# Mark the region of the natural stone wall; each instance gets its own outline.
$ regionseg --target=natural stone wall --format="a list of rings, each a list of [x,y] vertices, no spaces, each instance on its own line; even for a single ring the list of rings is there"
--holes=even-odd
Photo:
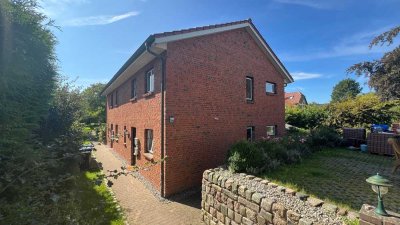
[[[202,218],[205,224],[210,224],[214,225],[219,224],[231,225],[242,224],[250,225],[255,224],[272,224],[276,225],[297,224],[301,225],[322,224],[343,224],[342,215],[347,214],[346,210],[340,209],[337,206],[325,203],[321,200],[314,198],[302,193],[297,193],[293,190],[275,184],[269,181],[251,175],[243,174],[235,174],[223,169],[219,168],[218,169],[206,170],[203,175],[202,186]]]
[[[360,214],[360,225],[399,225],[400,223],[400,214],[388,211],[389,216],[381,216],[376,214],[375,211],[375,207],[365,204],[361,207]]]

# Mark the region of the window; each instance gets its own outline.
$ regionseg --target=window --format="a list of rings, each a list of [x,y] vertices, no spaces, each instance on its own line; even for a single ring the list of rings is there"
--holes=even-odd
[[[137,97],[136,92],[136,79],[132,79],[131,82],[131,99],[133,99]]]
[[[276,94],[276,85],[275,83],[267,82],[266,81],[265,90],[267,94]]]
[[[254,141],[254,126],[251,126],[247,127],[247,140],[250,141]]]
[[[126,144],[126,137],[127,133],[126,126],[124,126],[123,134],[124,136],[124,144]]]
[[[275,136],[276,134],[276,128],[277,126],[275,125],[273,126],[267,126],[266,129],[267,136]]]
[[[113,92],[110,96],[110,105],[108,105],[112,108],[114,104],[114,99]]]
[[[115,106],[118,106],[118,90],[116,90],[115,93]]]
[[[114,138],[118,138],[119,135],[118,130],[118,125],[115,125],[115,135],[116,137]]]
[[[145,92],[148,93],[154,92],[154,74],[153,69],[152,69],[148,71],[145,76]]]
[[[252,101],[253,99],[253,78],[251,77],[246,77],[246,100],[248,100]]]
[[[146,129],[145,132],[145,137],[146,147],[145,151],[149,153],[153,153],[153,130],[151,129]]]

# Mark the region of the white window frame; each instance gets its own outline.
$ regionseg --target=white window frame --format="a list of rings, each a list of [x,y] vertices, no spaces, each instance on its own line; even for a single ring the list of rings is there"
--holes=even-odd
[[[248,139],[246,140],[250,141],[254,141],[255,140],[254,131],[255,130],[254,126],[248,126],[246,129],[246,139],[247,137],[247,133],[249,129],[251,134],[250,136],[250,140]]]
[[[247,76],[246,79],[246,100],[252,101],[254,98],[254,86],[253,88],[254,84],[254,78],[249,76]],[[250,91],[250,95],[252,96],[248,97],[247,94],[247,82],[249,81],[251,82],[250,89],[251,89]]]
[[[154,69],[152,69],[147,72],[146,71],[145,79],[146,83],[145,81],[146,88],[145,86],[146,92],[146,93],[150,93],[154,92]]]
[[[277,134],[277,126],[275,125],[268,125],[270,126],[266,126],[266,132],[267,136],[276,136]],[[273,134],[269,134],[269,128],[272,128],[273,130]]]
[[[271,82],[267,81],[266,80],[265,87],[265,92],[268,94],[276,94],[277,92],[277,87],[276,83]],[[268,89],[268,85],[272,85],[273,89],[273,90],[271,93]]]
[[[149,153],[153,154],[154,142],[154,131],[151,129],[147,129],[145,130],[146,142],[146,152]],[[149,142],[150,140],[149,135],[151,132],[151,143]],[[149,145],[150,143],[150,147],[149,149]]]

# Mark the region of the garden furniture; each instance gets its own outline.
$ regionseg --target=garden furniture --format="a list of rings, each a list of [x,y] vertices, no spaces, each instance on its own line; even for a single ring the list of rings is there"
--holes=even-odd
[[[395,160],[392,172],[394,174],[396,171],[400,166],[400,136],[396,136],[388,139],[388,143],[392,145],[394,151],[395,159]]]
[[[366,129],[362,128],[343,128],[343,138],[346,142],[348,145],[358,147],[366,141]]]
[[[384,132],[380,133],[370,133],[367,138],[368,152],[383,155],[388,155],[393,156],[394,152],[392,146],[388,143],[388,139],[395,136],[395,134],[391,133]]]

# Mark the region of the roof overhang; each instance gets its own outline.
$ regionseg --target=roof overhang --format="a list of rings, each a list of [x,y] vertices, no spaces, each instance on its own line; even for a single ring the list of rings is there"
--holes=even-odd
[[[166,50],[168,42],[172,42],[195,37],[218,33],[231,30],[245,28],[251,35],[259,46],[264,52],[270,60],[275,68],[277,69],[284,79],[285,83],[291,83],[295,81],[278,58],[253,24],[250,21],[246,22],[224,26],[188,32],[157,37],[151,35],[136,51],[120,69],[108,83],[100,95],[106,95],[112,92],[116,88],[125,82],[134,74],[156,57],[146,50],[146,46],[149,46],[153,52],[159,54]]]

